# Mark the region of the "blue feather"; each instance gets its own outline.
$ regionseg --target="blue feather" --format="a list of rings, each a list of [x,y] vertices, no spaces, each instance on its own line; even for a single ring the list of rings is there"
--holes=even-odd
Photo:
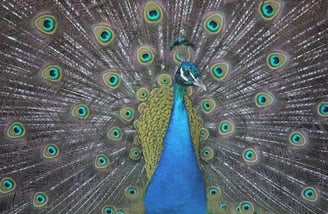
[[[328,83],[328,18],[327,14],[328,0],[259,0],[255,1],[217,0],[200,1],[194,0],[125,0],[43,0],[5,1],[0,4],[0,110],[0,213],[12,214],[41,213],[98,214],[155,214],[159,213],[200,214],[218,214],[229,213],[252,214],[273,213],[326,214],[328,209]],[[196,84],[207,91],[194,90]],[[173,74],[176,65],[178,70]]]
[[[146,214],[176,213],[201,214],[206,212],[206,202],[205,185],[197,160],[190,134],[188,115],[184,101],[184,87],[177,84],[174,85],[174,103],[168,128],[164,140],[164,147],[160,160],[147,190],[145,200]]]

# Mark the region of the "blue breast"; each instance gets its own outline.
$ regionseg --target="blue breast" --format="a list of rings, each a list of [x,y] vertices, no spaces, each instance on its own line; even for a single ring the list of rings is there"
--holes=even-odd
[[[197,160],[190,133],[188,115],[183,98],[183,87],[176,85],[174,89],[174,103],[169,125],[164,140],[164,145],[163,152],[157,167],[152,177],[147,190],[145,198],[145,208],[147,214],[163,214],[169,213],[173,214],[177,213],[200,214],[206,213],[207,202],[206,201],[205,185]]]

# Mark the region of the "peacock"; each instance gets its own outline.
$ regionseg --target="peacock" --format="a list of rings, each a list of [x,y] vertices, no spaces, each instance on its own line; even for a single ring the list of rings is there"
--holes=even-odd
[[[51,213],[56,214],[84,213],[89,214],[221,214],[225,213],[238,214],[321,214],[328,213],[328,4],[326,0],[174,0],[21,0],[2,0],[0,8],[0,63],[0,213],[13,214]]]

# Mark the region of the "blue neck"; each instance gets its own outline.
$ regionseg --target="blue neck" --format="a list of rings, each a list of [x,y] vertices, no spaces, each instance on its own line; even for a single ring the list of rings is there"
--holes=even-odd
[[[164,140],[164,145],[162,154],[156,169],[148,186],[144,202],[146,211],[147,214],[163,214],[169,213],[173,214],[177,213],[200,214],[205,214],[207,205],[204,181],[200,170],[198,164],[191,137],[190,132],[188,114],[184,102],[184,87],[177,84],[174,85],[174,103],[167,131]]]

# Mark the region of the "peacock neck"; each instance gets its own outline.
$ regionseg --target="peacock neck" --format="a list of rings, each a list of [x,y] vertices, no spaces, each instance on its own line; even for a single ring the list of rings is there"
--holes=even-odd
[[[190,133],[188,113],[184,101],[184,87],[177,84],[174,85],[174,102],[168,127],[164,140],[164,145],[162,154],[156,169],[149,184],[145,198],[145,203],[146,213],[154,214],[161,213],[188,213],[192,214],[195,213],[199,214],[206,213],[206,198],[204,181],[200,170],[194,149]]]
[[[174,103],[173,110],[175,106],[176,107],[178,107],[174,105],[184,105],[184,101],[185,87],[180,85],[176,83],[174,83]]]

